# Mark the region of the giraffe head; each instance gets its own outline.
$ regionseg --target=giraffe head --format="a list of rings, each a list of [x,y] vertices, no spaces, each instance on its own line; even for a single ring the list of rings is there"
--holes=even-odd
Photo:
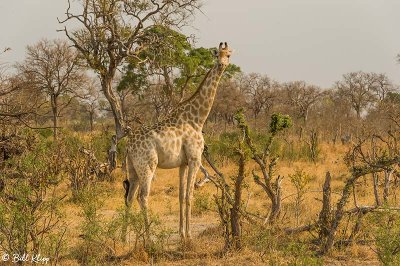
[[[229,65],[229,59],[232,53],[232,50],[229,49],[227,44],[226,42],[224,43],[220,42],[218,51],[215,51],[215,56],[217,57],[217,61],[221,66],[225,66],[225,67]]]

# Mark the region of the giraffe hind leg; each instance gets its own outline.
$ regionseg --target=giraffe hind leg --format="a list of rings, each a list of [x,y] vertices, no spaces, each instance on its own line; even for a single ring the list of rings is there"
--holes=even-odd
[[[186,238],[185,237],[184,224],[184,215],[185,207],[184,202],[185,204],[186,190],[185,184],[187,172],[187,165],[182,165],[179,169],[179,198],[180,212],[179,229],[179,233],[182,239]]]

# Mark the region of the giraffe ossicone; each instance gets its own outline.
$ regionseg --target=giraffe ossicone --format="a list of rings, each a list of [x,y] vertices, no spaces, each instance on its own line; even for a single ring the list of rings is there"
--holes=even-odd
[[[212,107],[218,85],[222,75],[229,63],[229,59],[232,52],[226,43],[221,42],[216,53],[216,63],[208,72],[194,94],[188,99],[182,102],[168,118],[150,127],[143,127],[129,133],[128,138],[126,164],[129,181],[124,180],[125,194],[125,201],[128,208],[132,205],[133,198],[138,190],[138,202],[145,215],[145,221],[148,226],[147,210],[148,206],[148,198],[153,177],[157,167],[165,169],[179,168],[179,192],[180,214],[179,232],[182,238],[191,236],[190,226],[191,210],[195,178],[201,164],[201,160],[204,144],[202,129]]]

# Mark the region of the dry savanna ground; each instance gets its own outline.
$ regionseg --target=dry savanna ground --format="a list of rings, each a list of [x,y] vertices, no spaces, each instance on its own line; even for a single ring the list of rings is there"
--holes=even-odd
[[[210,182],[195,190],[192,224],[193,240],[189,247],[182,247],[177,233],[179,220],[178,183],[178,169],[168,170],[158,169],[152,184],[149,202],[151,212],[158,217],[162,225],[171,231],[166,243],[164,254],[155,261],[150,258],[144,250],[136,251],[134,255],[116,262],[107,262],[111,264],[132,265],[147,265],[152,262],[161,265],[242,265],[284,264],[306,265],[306,262],[287,257],[284,253],[266,253],[245,245],[241,251],[221,254],[224,244],[219,217],[215,206],[213,197],[217,192],[215,186]],[[333,177],[332,181],[333,199],[335,203],[339,197],[344,181],[348,174],[343,157],[350,146],[338,144],[334,145],[323,143],[321,147],[320,159],[315,163],[304,160],[296,162],[282,161],[278,163],[277,174],[285,176],[282,183],[283,193],[283,214],[279,221],[280,227],[294,227],[316,221],[321,208],[322,188],[326,172],[330,171]],[[376,255],[369,245],[354,245],[340,250],[335,250],[328,256],[312,261],[313,264],[336,265],[379,265]],[[114,174],[116,178],[115,183],[100,183],[106,192],[101,199],[102,203],[98,213],[102,221],[109,221],[113,219],[124,205],[122,181],[125,174],[118,168]],[[267,216],[270,206],[269,202],[264,191],[252,181],[250,170],[246,171],[246,181],[247,186],[244,193],[246,209],[261,216]],[[83,220],[82,209],[72,202],[68,202],[62,207],[66,214],[65,220],[68,226],[66,236],[67,250],[82,241],[80,237]],[[300,217],[295,217],[295,200],[297,193],[288,176],[294,174],[296,169],[300,169],[308,174],[311,178],[306,186],[304,199],[300,206]],[[358,202],[363,205],[373,205],[373,197],[370,180],[364,180],[368,184],[360,188]],[[127,244],[117,243],[115,251],[120,256],[129,253],[133,244],[128,240]],[[229,162],[219,168],[226,176],[235,175],[237,170],[234,162]],[[61,265],[78,265],[77,261],[72,259],[67,254],[61,261]],[[244,230],[251,231],[253,225],[244,220],[243,225]],[[287,241],[276,236],[272,241]],[[134,209],[139,210],[139,204],[135,201]],[[248,169],[252,169],[255,165],[250,162]],[[305,233],[302,237],[306,240],[310,237]],[[61,190],[68,191],[66,183]],[[198,179],[203,176],[199,172]]]

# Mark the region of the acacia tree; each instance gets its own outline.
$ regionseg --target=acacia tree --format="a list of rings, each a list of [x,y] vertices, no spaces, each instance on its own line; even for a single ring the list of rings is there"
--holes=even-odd
[[[103,93],[110,105],[115,121],[116,135],[112,139],[112,143],[110,151],[110,161],[111,169],[115,169],[115,156],[117,141],[125,136],[128,130],[122,109],[120,100],[117,95],[113,84],[118,70],[127,63],[126,58],[134,60],[136,65],[140,65],[149,59],[138,56],[145,50],[159,41],[151,30],[156,25],[162,25],[174,28],[179,28],[185,24],[199,6],[199,0],[170,0],[166,1],[146,0],[141,1],[123,0],[80,0],[81,8],[79,13],[72,13],[70,0],[68,0],[69,7],[66,12],[66,18],[59,23],[74,22],[81,26],[80,30],[71,31],[65,26],[62,30],[80,53],[90,68],[98,75]]]
[[[85,76],[78,63],[77,53],[71,49],[66,41],[62,40],[49,40],[43,39],[36,44],[27,47],[27,52],[25,60],[21,63],[17,64],[17,68],[23,76],[26,83],[30,83],[34,88],[38,90],[49,98],[51,109],[53,124],[53,135],[55,140],[57,137],[58,119],[64,108],[68,106],[71,100],[85,80]],[[61,103],[61,100],[65,96],[69,98]]]
[[[303,119],[304,123],[308,122],[307,121],[310,108],[325,94],[319,87],[313,85],[309,85],[303,81],[292,81],[294,82],[285,83],[283,86],[283,90],[287,99],[286,103],[295,108],[295,113],[296,111],[298,117]]]

